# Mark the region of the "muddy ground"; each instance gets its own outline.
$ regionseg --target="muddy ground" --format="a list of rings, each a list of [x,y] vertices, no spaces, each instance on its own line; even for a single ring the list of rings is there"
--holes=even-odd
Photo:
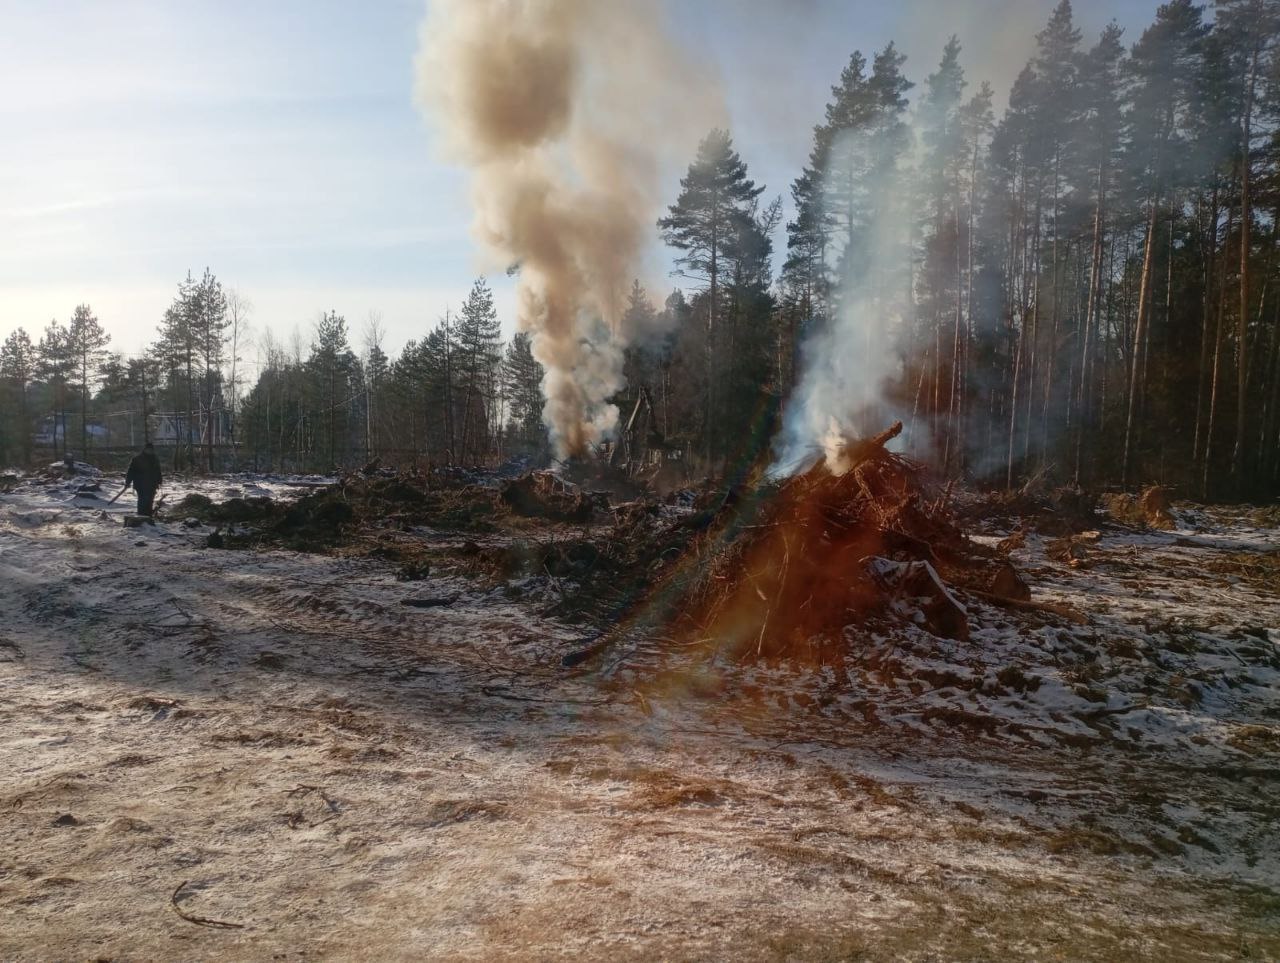
[[[1280,532],[1257,512],[1178,507],[1175,532],[1108,529],[1077,565],[1054,561],[1037,535],[1014,553],[1037,595],[1086,612],[1086,627],[970,604],[976,628],[968,643],[945,643],[920,630],[850,639],[847,672],[729,663],[640,639],[584,670],[564,670],[559,659],[583,644],[582,629],[547,615],[563,586],[551,577],[492,582],[437,563],[424,581],[398,581],[394,562],[274,550],[216,551],[177,518],[139,530],[62,487],[30,483],[0,497],[0,813],[0,958],[7,959],[930,959],[1266,959],[1280,957],[1280,593]],[[243,479],[204,486],[215,499],[244,489]],[[420,530],[446,554],[458,537]],[[416,609],[403,601],[428,597],[448,604]]]

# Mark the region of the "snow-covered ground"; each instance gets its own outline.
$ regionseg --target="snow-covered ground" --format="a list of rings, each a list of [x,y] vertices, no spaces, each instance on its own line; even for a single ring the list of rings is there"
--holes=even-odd
[[[120,482],[104,479],[100,498],[76,495],[77,483],[22,482],[0,498],[0,777],[0,959],[549,958],[1235,959],[1280,957],[1280,593],[1274,579],[1280,534],[1239,511],[1181,511],[1182,530],[1154,535],[1106,531],[1076,568],[1051,560],[1035,535],[1013,556],[1030,574],[1035,597],[1087,612],[1090,624],[978,606],[970,642],[942,642],[923,632],[851,633],[846,672],[724,665],[650,644],[609,657],[605,672],[562,670],[559,657],[581,644],[580,630],[541,616],[528,599],[447,573],[403,584],[385,562],[278,552],[229,552],[204,548],[208,531],[171,522],[125,530],[129,495],[105,509]],[[233,477],[172,486],[169,504],[193,489],[214,498],[297,491],[296,479]],[[455,600],[429,609],[401,604],[422,597]]]

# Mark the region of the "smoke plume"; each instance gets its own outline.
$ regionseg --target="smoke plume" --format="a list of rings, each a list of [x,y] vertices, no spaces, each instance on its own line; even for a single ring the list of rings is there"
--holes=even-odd
[[[661,0],[433,0],[422,31],[417,67],[418,99],[440,131],[447,152],[470,169],[475,235],[495,264],[518,266],[519,328],[531,332],[533,353],[544,367],[545,420],[560,456],[578,455],[612,432],[618,413],[606,400],[622,387],[622,351],[635,333],[624,329],[625,297],[661,208],[663,171],[692,155],[698,137],[721,118],[717,86],[692,65],[668,34]]]
[[[899,341],[905,310],[907,247],[912,214],[904,181],[905,172],[896,167],[868,175],[867,196],[877,198],[858,244],[844,255],[832,316],[810,333],[801,349],[801,376],[785,407],[782,429],[775,443],[776,459],[770,473],[779,477],[802,471],[822,459],[831,472],[842,475],[850,467],[846,450],[849,441],[874,435],[896,419],[910,420],[891,403],[887,388],[904,370]]]

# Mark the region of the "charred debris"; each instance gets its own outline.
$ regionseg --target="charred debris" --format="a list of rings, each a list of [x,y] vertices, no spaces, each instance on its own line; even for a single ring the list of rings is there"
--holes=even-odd
[[[881,631],[912,625],[941,638],[966,640],[974,620],[993,607],[1033,619],[1082,622],[1075,611],[1036,599],[1008,555],[1032,532],[1052,538],[1049,549],[1064,561],[1083,564],[1104,520],[1097,497],[1074,488],[1039,489],[1034,482],[1015,492],[984,495],[955,491],[919,463],[885,447],[903,427],[899,423],[872,438],[846,445],[838,474],[821,463],[787,479],[772,479],[759,467],[729,485],[709,483],[659,492],[604,459],[550,471],[516,465],[497,470],[442,468],[418,472],[393,471],[372,464],[291,501],[252,496],[217,502],[192,494],[165,512],[194,528],[213,526],[208,545],[221,549],[275,547],[386,559],[397,565],[398,578],[412,583],[442,572],[462,573],[518,596],[537,583],[536,603],[583,629],[590,642],[565,658],[568,665],[587,663],[624,641],[647,633],[689,647],[704,645],[733,658],[785,658],[821,663],[837,658],[859,629]],[[1168,516],[1165,493],[1151,489],[1138,498],[1111,495],[1107,512],[1125,522],[1160,527]],[[1014,532],[1002,540],[971,538],[979,530]]]

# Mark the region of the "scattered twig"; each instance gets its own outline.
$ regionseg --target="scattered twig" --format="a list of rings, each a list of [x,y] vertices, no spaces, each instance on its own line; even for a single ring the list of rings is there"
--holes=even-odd
[[[184,920],[193,924],[212,928],[241,929],[246,928],[245,924],[219,920],[198,916],[185,912],[178,904],[177,899],[182,890],[189,884],[189,880],[179,884],[171,896],[170,905],[176,914]]]
[[[609,700],[605,699],[595,700],[580,700],[561,698],[546,698],[516,695],[512,693],[499,691],[495,688],[490,686],[481,686],[480,691],[489,696],[514,701],[560,705],[598,706],[608,704]]]
[[[400,604],[405,607],[422,608],[445,607],[450,606],[458,601],[460,594],[455,594],[447,596],[410,598],[402,599]]]

